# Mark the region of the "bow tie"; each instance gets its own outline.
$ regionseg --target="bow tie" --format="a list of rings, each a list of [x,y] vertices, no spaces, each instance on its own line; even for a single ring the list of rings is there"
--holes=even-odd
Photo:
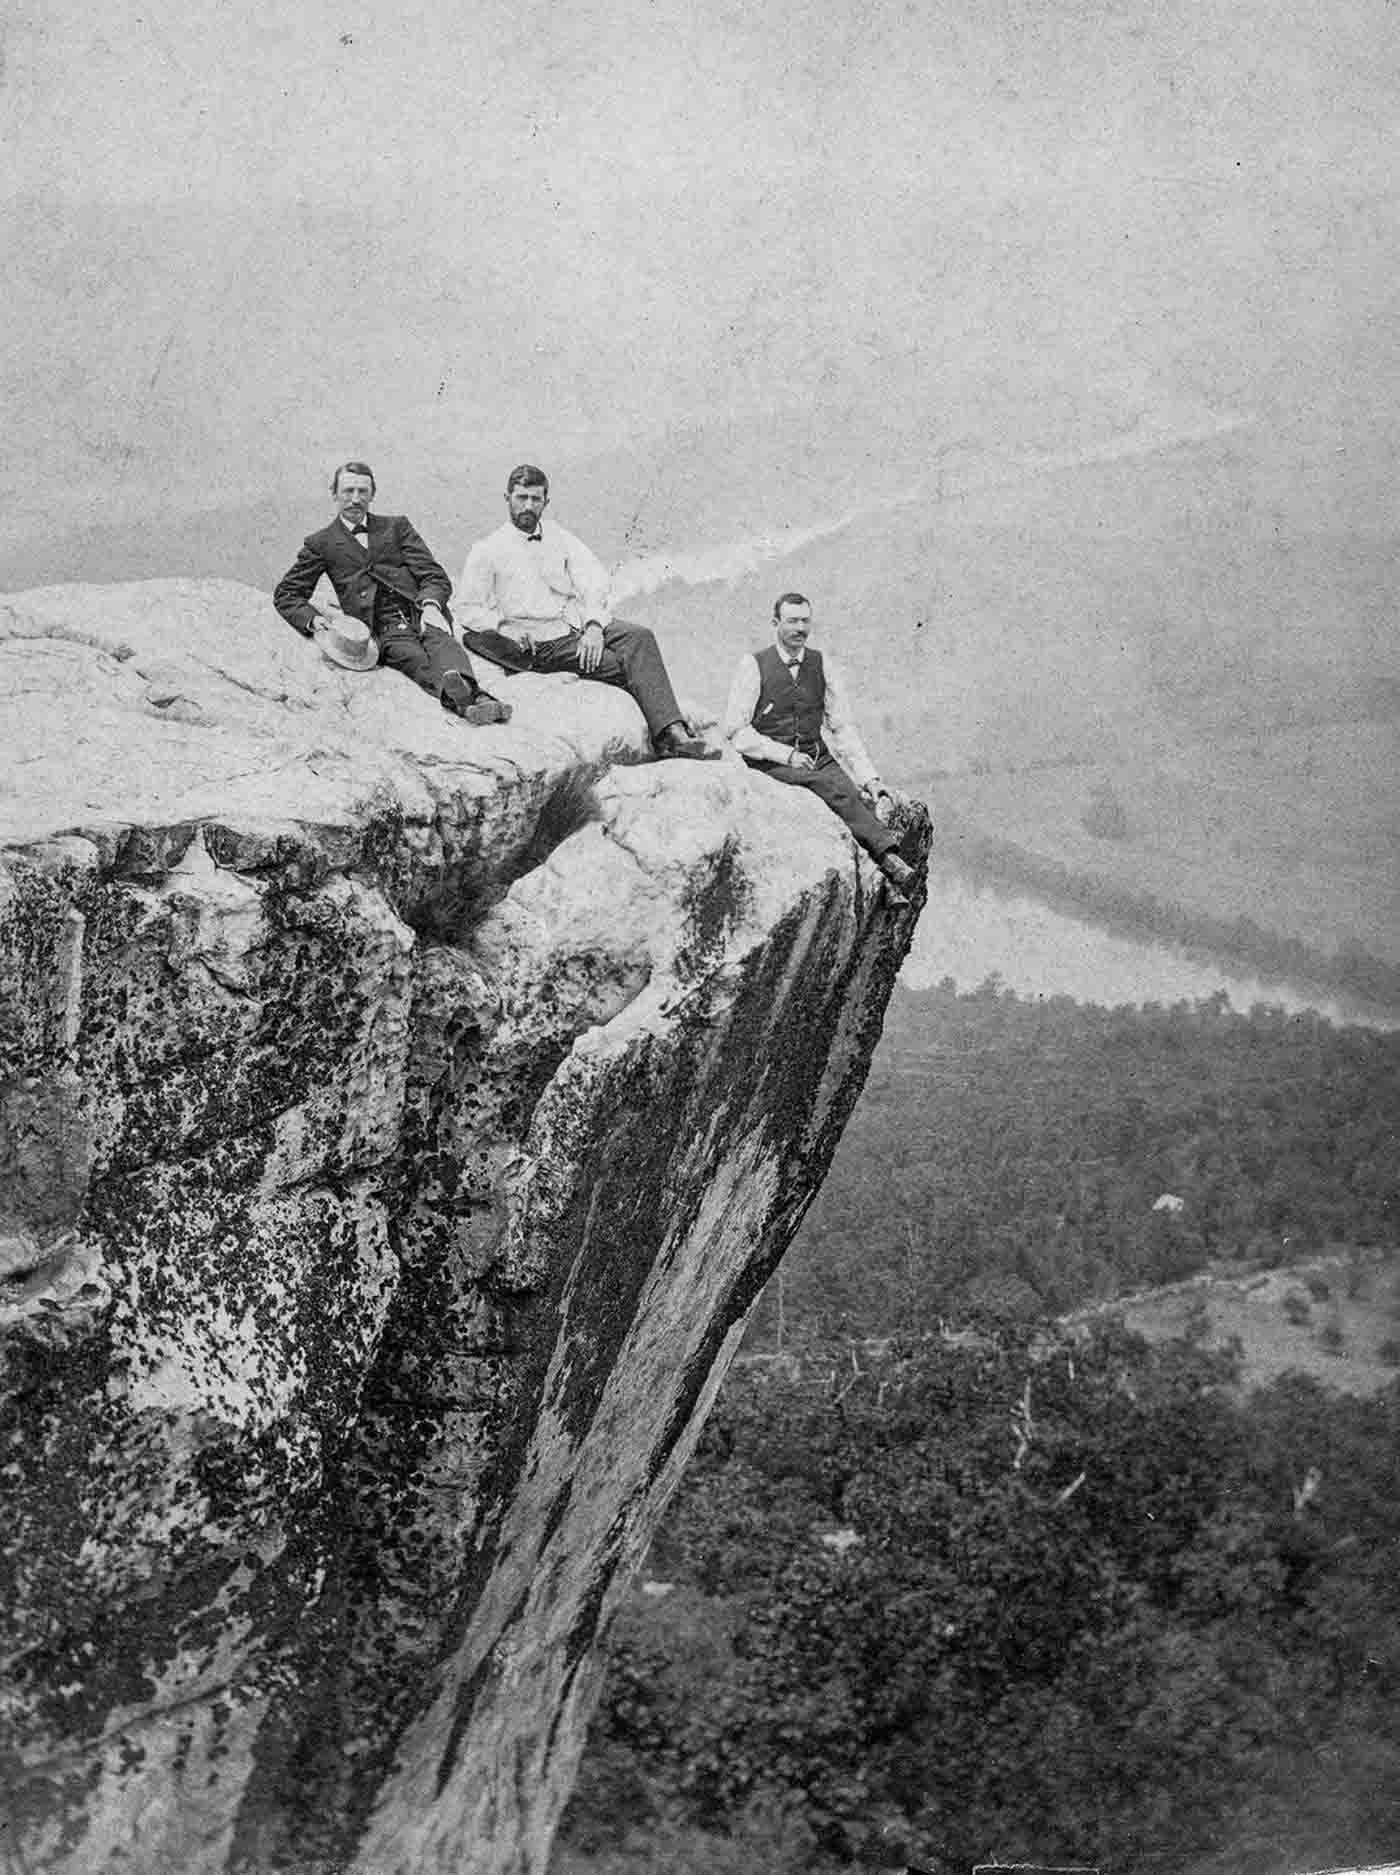
[[[527,544],[542,544],[542,535],[539,533],[529,535],[525,536]]]

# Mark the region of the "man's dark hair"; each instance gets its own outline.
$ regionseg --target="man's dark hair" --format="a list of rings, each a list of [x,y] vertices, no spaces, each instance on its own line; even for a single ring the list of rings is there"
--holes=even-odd
[[[782,608],[786,605],[798,605],[810,607],[810,601],[803,595],[797,592],[785,592],[774,602],[773,617],[776,622],[781,618]]]
[[[333,474],[330,486],[330,491],[334,497],[338,492],[338,484],[342,473],[348,472],[368,477],[371,484],[371,496],[377,492],[374,473],[366,462],[351,460],[338,465]]]
[[[507,478],[506,491],[507,496],[517,487],[542,487],[547,495],[549,488],[548,477],[542,469],[534,464],[520,464],[512,470]]]

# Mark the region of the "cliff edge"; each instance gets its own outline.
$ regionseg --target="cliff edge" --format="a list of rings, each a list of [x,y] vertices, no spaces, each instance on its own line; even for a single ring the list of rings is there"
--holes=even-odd
[[[223,581],[33,591],[0,608],[0,1397],[1,1867],[7,1875],[301,1871],[303,1875],[542,1875],[595,1692],[598,1640],[694,1442],[752,1304],[815,1193],[865,1073],[918,908],[892,909],[875,870],[821,806],[730,764],[652,763],[640,716],[626,695],[563,678],[511,680],[512,724],[470,730],[397,676],[338,672],[279,623],[262,593]],[[906,833],[911,857],[928,837],[921,812]]]

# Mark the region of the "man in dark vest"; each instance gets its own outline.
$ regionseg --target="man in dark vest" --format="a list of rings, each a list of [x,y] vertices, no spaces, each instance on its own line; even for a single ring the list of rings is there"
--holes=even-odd
[[[813,616],[809,600],[791,591],[780,596],[774,607],[775,643],[741,660],[732,683],[725,716],[725,736],[749,765],[785,784],[803,787],[818,796],[845,823],[860,846],[874,858],[891,885],[891,897],[906,903],[904,891],[915,873],[897,851],[900,836],[887,825],[900,799],[882,783],[858,733],[850,709],[843,676],[835,660],[807,645]]]
[[[452,584],[406,517],[371,514],[370,504],[377,489],[371,468],[354,460],[338,467],[330,483],[337,519],[306,538],[294,564],[278,584],[272,597],[277,612],[302,636],[312,639],[333,620],[311,597],[322,574],[329,579],[342,610],[372,630],[380,664],[407,676],[468,723],[480,726],[508,721],[512,711],[478,686],[468,652],[452,635],[447,607]]]

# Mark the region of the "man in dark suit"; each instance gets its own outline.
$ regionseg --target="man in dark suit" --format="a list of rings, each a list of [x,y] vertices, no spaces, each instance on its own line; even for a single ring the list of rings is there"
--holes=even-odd
[[[380,663],[407,676],[467,722],[478,725],[507,722],[512,711],[478,686],[468,653],[452,635],[447,607],[451,581],[405,516],[371,515],[370,504],[377,490],[372,470],[364,462],[350,461],[337,468],[330,485],[337,519],[305,540],[294,564],[279,582],[272,597],[276,610],[299,634],[311,640],[331,619],[311,598],[322,574],[329,579],[342,610],[372,630]]]

